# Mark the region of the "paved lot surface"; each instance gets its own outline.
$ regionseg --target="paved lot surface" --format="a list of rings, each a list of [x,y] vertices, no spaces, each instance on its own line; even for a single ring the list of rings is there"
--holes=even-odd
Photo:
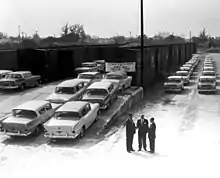
[[[67,176],[72,177],[137,177],[141,176],[150,177],[185,177],[220,177],[218,166],[220,161],[220,88],[218,85],[218,91],[216,95],[211,95],[198,94],[197,87],[197,81],[202,69],[200,67],[194,72],[190,85],[185,87],[185,91],[181,94],[165,94],[160,85],[156,86],[147,99],[132,111],[135,115],[135,121],[140,114],[145,114],[147,117],[154,116],[156,120],[157,128],[156,151],[155,156],[143,151],[141,152],[127,153],[125,147],[125,128],[119,127],[123,118],[120,118],[115,127],[104,136],[97,138],[92,130],[97,129],[91,129],[83,140],[75,141],[64,141],[57,143],[48,144],[42,135],[33,139],[9,139],[5,135],[0,135],[0,172],[2,177],[29,177],[31,173],[32,177],[42,176],[59,177]],[[24,93],[1,95],[0,100],[1,101],[0,108],[2,114],[9,112],[12,106],[24,101],[36,97],[43,97],[52,91],[53,86],[45,88],[42,88]],[[211,54],[216,62],[218,71],[220,75],[220,54]],[[134,142],[134,147],[137,151],[138,146],[137,141],[137,135],[135,135]]]

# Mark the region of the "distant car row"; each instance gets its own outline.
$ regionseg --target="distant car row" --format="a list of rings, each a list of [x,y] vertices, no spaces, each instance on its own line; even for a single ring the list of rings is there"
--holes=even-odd
[[[105,71],[105,61],[103,60],[95,60],[97,61],[89,62],[85,62],[81,64],[82,66],[75,69],[75,72],[79,74],[79,73],[86,72],[97,72],[104,73]]]
[[[196,56],[195,56],[179,68],[181,69],[177,71],[176,72],[174,75],[168,77],[166,82],[164,84],[164,88],[165,92],[182,92],[180,91],[184,90],[184,85],[189,83],[190,79],[191,76],[195,68],[199,62],[200,60],[200,58]]]
[[[117,98],[118,92],[131,86],[132,77],[128,76],[125,72],[111,72],[107,74],[102,79],[102,74],[98,72],[85,72],[79,74],[77,78],[65,81],[56,86],[55,91],[44,101],[33,100],[25,103],[13,109],[11,115],[7,116],[1,120],[0,125],[1,131],[11,136],[21,136],[36,135],[43,129],[45,129],[45,137],[54,139],[61,138],[71,138],[82,137],[85,131],[97,118],[101,109],[107,109]]]
[[[215,93],[216,91],[216,67],[215,63],[212,59],[211,57],[207,56],[204,61],[203,63],[202,74],[199,79],[198,85],[197,88],[199,93],[210,92]]]

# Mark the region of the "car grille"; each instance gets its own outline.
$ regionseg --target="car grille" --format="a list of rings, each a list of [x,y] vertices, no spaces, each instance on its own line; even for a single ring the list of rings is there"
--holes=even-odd
[[[165,88],[178,88],[178,85],[166,85]]]
[[[3,86],[14,86],[15,84],[15,83],[10,81],[6,81],[4,82],[0,82],[0,85]]]

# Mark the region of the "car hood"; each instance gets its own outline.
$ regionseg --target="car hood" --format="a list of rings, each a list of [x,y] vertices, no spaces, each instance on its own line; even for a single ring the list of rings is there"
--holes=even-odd
[[[31,119],[20,117],[15,117],[11,116],[9,117],[2,121],[4,122],[1,123],[5,124],[3,123],[8,124],[27,124],[33,120]]]
[[[69,94],[60,94],[54,93],[50,95],[49,95],[46,100],[48,101],[52,101],[50,102],[55,101],[62,101],[60,102],[64,101],[68,101],[73,95]]]
[[[77,78],[77,80],[88,83],[92,81],[92,79],[89,79]]]
[[[116,79],[102,79],[103,82],[109,82],[116,83],[120,83],[120,80]]]
[[[68,120],[64,120],[54,119],[55,118],[52,119],[47,123],[45,125],[47,128],[52,127],[73,127],[80,121]]]
[[[98,95],[84,95],[82,98],[82,100],[103,100],[108,96]]]

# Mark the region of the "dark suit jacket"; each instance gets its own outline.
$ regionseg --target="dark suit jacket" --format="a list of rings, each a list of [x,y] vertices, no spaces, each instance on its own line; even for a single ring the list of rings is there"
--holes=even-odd
[[[153,122],[150,126],[148,136],[150,139],[155,139],[156,137],[156,124],[154,123]]]
[[[148,131],[149,126],[148,125],[148,120],[146,119],[144,119],[143,124],[141,124],[141,120],[140,118],[137,122],[138,133],[141,134],[146,134]]]
[[[135,124],[133,121],[130,121],[129,118],[126,122],[126,135],[129,136],[135,134],[136,129]]]

